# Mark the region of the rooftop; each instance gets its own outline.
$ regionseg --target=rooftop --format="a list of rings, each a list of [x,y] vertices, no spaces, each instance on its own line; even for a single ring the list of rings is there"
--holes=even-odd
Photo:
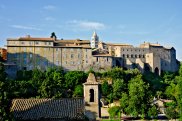
[[[13,114],[16,119],[27,120],[38,120],[43,118],[44,119],[63,119],[65,118],[74,119],[78,118],[77,119],[82,117],[84,113],[84,102],[83,98],[65,98],[61,99],[14,99],[12,102],[11,112],[13,112]]]

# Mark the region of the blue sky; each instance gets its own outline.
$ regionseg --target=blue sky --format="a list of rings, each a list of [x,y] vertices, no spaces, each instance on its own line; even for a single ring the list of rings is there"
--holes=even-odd
[[[3,47],[6,43],[6,38],[15,38],[30,35],[33,37],[50,37],[51,32],[55,32],[58,38],[69,39],[77,39],[77,38],[89,40],[91,37],[94,30],[96,31],[102,41],[108,42],[119,43],[128,43],[137,46],[145,41],[145,42],[158,43],[165,46],[172,46],[176,48],[177,54],[177,58],[182,61],[182,0],[111,0],[44,0],[1,0],[0,5],[0,46]]]

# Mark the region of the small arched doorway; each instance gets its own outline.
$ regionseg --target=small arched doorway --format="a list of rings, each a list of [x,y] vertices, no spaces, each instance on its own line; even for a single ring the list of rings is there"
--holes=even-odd
[[[159,75],[159,70],[157,66],[154,71],[155,74],[158,75]]]
[[[89,93],[90,91],[90,102],[94,102],[94,89],[90,89]]]

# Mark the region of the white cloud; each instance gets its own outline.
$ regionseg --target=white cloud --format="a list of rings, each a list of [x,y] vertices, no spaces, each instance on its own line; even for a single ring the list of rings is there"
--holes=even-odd
[[[43,7],[43,9],[48,10],[55,10],[57,8],[55,6],[51,5],[47,5]]]
[[[12,28],[22,29],[27,30],[36,30],[40,31],[41,29],[31,26],[27,26],[19,25],[11,25]]]
[[[55,21],[56,19],[52,17],[46,17],[45,20],[48,21]]]
[[[67,25],[70,26],[68,27],[75,31],[82,30],[82,31],[87,30],[102,30],[106,28],[106,25],[102,23],[93,21],[87,21],[77,20],[74,20],[67,22]]]

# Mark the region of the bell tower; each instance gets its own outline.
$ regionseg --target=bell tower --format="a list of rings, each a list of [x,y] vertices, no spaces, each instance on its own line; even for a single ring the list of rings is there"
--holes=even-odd
[[[98,48],[99,37],[98,36],[96,32],[94,30],[94,32],[91,38],[91,48]]]
[[[95,120],[93,119],[97,119],[99,118],[101,114],[99,113],[101,112],[100,109],[99,101],[100,101],[99,83],[97,82],[95,77],[93,73],[89,73],[89,75],[87,79],[87,83],[86,81],[83,85],[84,85],[84,93],[85,107],[85,111],[86,109],[85,113],[89,118]]]

